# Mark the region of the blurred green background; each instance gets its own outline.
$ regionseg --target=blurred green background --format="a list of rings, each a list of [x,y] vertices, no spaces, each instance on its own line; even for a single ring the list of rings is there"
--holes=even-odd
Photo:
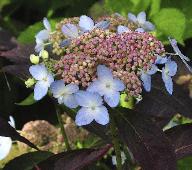
[[[156,27],[155,35],[166,45],[168,44],[167,37],[170,36],[178,40],[184,53],[190,57],[192,54],[191,46],[192,46],[192,0],[101,0],[103,1],[95,0],[35,0],[31,1],[23,0],[0,0],[0,50],[7,50],[3,48],[6,44],[8,49],[11,48],[9,41],[14,39],[15,40],[22,44],[29,44],[34,43],[34,35],[43,27],[41,22],[43,17],[47,17],[51,22],[53,26],[60,18],[67,17],[79,16],[83,14],[89,15],[95,18],[104,15],[111,14],[117,12],[125,16],[130,12],[136,14],[144,10],[147,14],[147,19],[153,22]],[[31,93],[31,89],[26,89],[23,82],[17,78],[10,75],[1,73],[0,76],[0,113],[7,118],[11,113],[16,119],[16,123],[17,129],[22,128],[23,124],[31,120],[42,119],[48,120],[52,123],[56,123],[54,108],[49,98],[47,97],[41,101],[31,106],[26,106],[24,107],[18,106],[14,103],[21,101]],[[186,160],[179,161],[179,170],[192,170],[192,161],[190,157]],[[9,61],[0,57],[0,68],[10,63]]]

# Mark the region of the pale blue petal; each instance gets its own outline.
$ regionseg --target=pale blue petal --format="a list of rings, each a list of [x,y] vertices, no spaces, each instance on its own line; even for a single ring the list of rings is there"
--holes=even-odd
[[[134,31],[142,33],[146,31],[142,28],[138,28]]]
[[[75,93],[79,91],[79,87],[77,85],[73,84],[68,84],[68,86],[67,84],[65,88],[67,92],[67,94],[71,94]]]
[[[125,88],[125,86],[123,82],[119,79],[116,79],[116,77],[113,81],[114,85],[114,89],[117,91],[123,91]]]
[[[66,24],[62,26],[62,32],[66,37],[74,39],[73,38],[79,37],[78,36],[78,29],[76,25],[72,24]]]
[[[177,63],[174,61],[169,60],[165,65],[165,69],[169,70],[168,71],[168,75],[170,76],[174,76],[176,74],[177,70]]]
[[[94,81],[88,86],[87,91],[92,92],[96,92],[100,94],[102,97],[105,93],[105,90],[103,88],[103,82],[99,80],[96,80]]]
[[[178,47],[177,42],[175,39],[170,39],[172,38],[168,37],[170,43],[173,48],[173,49],[175,52],[176,53],[181,57],[179,58],[186,60],[186,61],[190,61],[190,60],[187,56],[183,55]]]
[[[107,108],[104,106],[99,106],[101,107],[97,107],[96,112],[94,114],[94,120],[98,123],[102,125],[105,125],[109,123],[109,114]]]
[[[141,78],[144,89],[148,92],[151,90],[151,75],[149,75],[145,73],[142,71]]]
[[[93,20],[89,17],[85,15],[83,15],[80,17],[79,26],[80,27],[82,31],[87,32],[85,31],[90,31],[94,28],[94,24]]]
[[[98,79],[102,80],[105,79],[113,79],[113,76],[111,70],[104,65],[98,65],[97,68],[97,73]]]
[[[44,18],[43,21],[44,26],[50,33],[51,29],[51,26],[47,18]]]
[[[79,92],[75,93],[75,97],[77,101],[77,102],[80,106],[87,107],[92,107],[93,102],[95,106],[98,106],[102,105],[103,101],[101,97],[98,93],[94,93],[86,91],[77,91]]]
[[[47,82],[50,88],[51,83],[55,82],[54,81],[53,75],[50,73],[48,73],[47,78]]]
[[[163,68],[162,71],[162,78],[164,82],[166,89],[168,92],[168,93],[172,95],[173,91],[173,82],[171,77],[165,73],[165,68]]]
[[[156,28],[155,27],[151,22],[147,21],[146,21],[142,27],[147,31],[152,31]]]
[[[155,64],[165,64],[168,60],[168,58],[167,57],[163,57],[159,55],[158,54],[155,62]]]
[[[137,20],[140,25],[143,25],[146,21],[146,13],[143,11],[141,12],[137,15]]]
[[[48,86],[47,82],[43,81],[38,81],[35,86],[34,89],[34,99],[38,101],[39,100],[40,100],[46,95],[48,90]]]
[[[37,34],[35,37],[40,40],[45,41],[47,41],[49,38],[49,31],[44,29],[45,30],[42,30],[38,33]]]
[[[110,25],[110,21],[102,21],[98,22],[97,24],[95,24],[94,28],[98,28],[103,29],[103,30],[108,29],[109,25]]]
[[[66,106],[70,108],[75,108],[79,105],[78,104],[74,95],[72,94],[70,95],[66,95],[63,97],[63,101]]]
[[[156,65],[153,64],[152,63],[151,68],[148,72],[147,70],[147,74],[151,75],[155,74],[158,70],[158,67]]]
[[[64,104],[64,96],[59,96],[61,97],[56,97],[58,101],[59,104]]]
[[[113,93],[106,95],[104,95],[104,101],[111,107],[116,107],[119,103],[120,97],[120,93],[118,92],[113,92]]]
[[[93,114],[89,108],[82,107],[77,113],[75,120],[75,123],[79,126],[87,125],[91,123],[94,119],[94,115]]]
[[[120,34],[126,32],[131,32],[131,31],[128,27],[120,25],[117,27],[117,33]]]
[[[51,84],[50,89],[54,97],[56,98],[60,97],[63,92],[63,90],[65,87],[64,81],[62,80],[59,80],[55,81]]]
[[[7,157],[10,151],[12,146],[12,142],[11,138],[7,137],[4,137],[0,136],[0,160],[1,160]]]
[[[69,39],[65,39],[67,40],[63,40],[60,44],[60,47],[66,47],[70,45],[71,44],[71,40]]]
[[[33,65],[29,67],[29,71],[30,73],[33,77],[34,78],[37,80],[41,80],[47,77],[48,72],[47,71],[46,67],[43,65]]]
[[[128,19],[133,22],[135,22],[133,23],[137,22],[137,18],[134,14],[130,13],[128,13]]]
[[[41,40],[37,38],[36,37],[36,42],[35,51],[38,53],[42,50],[44,49],[44,42]]]

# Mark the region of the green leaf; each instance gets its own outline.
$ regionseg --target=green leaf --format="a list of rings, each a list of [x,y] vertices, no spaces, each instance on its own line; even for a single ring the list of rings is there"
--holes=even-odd
[[[30,44],[35,42],[35,36],[40,30],[44,29],[43,23],[42,22],[38,22],[34,24],[25,29],[23,32],[21,32],[17,39],[20,43],[25,44]],[[57,20],[56,19],[53,19],[49,20],[49,21],[51,25],[52,29],[52,31],[55,26]]]
[[[112,13],[118,12],[119,13],[122,15],[127,16],[128,12],[132,12],[136,14],[142,11],[148,10],[146,9],[149,7],[151,0],[117,0],[119,1],[115,0],[105,0],[104,4],[106,9],[110,11]]]
[[[192,164],[192,157],[187,157],[183,159],[182,159],[177,162],[178,170],[191,170]]]
[[[1,11],[3,7],[11,3],[11,1],[9,0],[1,0],[0,3],[0,11]]]
[[[161,0],[151,0],[151,7],[149,15],[152,16],[158,12],[159,12],[161,3]]]
[[[163,35],[168,36],[170,36],[176,39],[181,43],[183,43],[183,38],[186,26],[186,22],[185,15],[179,10],[175,8],[163,8],[165,9],[161,9],[159,13],[155,14],[153,18],[152,18],[157,28],[158,32],[164,33],[163,34]]]
[[[4,168],[4,170],[30,170],[40,162],[47,159],[48,158],[53,155],[54,155],[54,154],[50,152],[41,151],[37,151],[35,152],[27,153],[15,158],[16,159],[11,160]]]
[[[26,106],[31,105],[37,102],[38,101],[34,100],[34,94],[33,93],[29,95],[29,96],[19,103],[16,103],[16,105],[22,106]]]

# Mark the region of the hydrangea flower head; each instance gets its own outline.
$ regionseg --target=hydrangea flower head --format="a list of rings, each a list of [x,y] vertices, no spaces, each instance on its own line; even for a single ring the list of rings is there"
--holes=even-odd
[[[177,66],[176,62],[169,59],[165,65],[165,66],[162,70],[162,78],[165,84],[165,86],[167,90],[169,93],[170,94],[174,93],[173,92],[173,84],[172,77],[176,74],[177,70]]]
[[[57,80],[59,81],[54,81],[51,85],[51,92],[52,92],[54,97],[58,99],[58,103],[61,104],[65,104],[67,107],[72,108],[76,108],[78,105],[76,100],[74,94],[75,93],[79,90],[79,87],[78,86],[74,84],[70,84],[66,85],[65,84],[63,80]]]
[[[48,89],[53,81],[54,81],[53,75],[52,74],[48,72],[47,67],[46,69],[45,65],[39,64],[40,65],[36,65],[30,66],[29,71],[30,73],[37,82],[35,85],[34,90],[34,98],[35,100],[39,100],[41,99],[47,94],[48,90]]]
[[[104,96],[104,99],[109,106],[111,107],[115,107],[119,104],[120,96],[120,91],[123,91],[125,88],[125,86],[122,81],[116,78],[114,78],[112,73],[111,70],[104,65],[99,65],[97,68],[97,73],[98,79],[96,80],[89,86],[87,90],[92,92],[96,92],[100,94],[102,96]]]
[[[98,93],[94,93],[86,91],[80,91],[75,94],[75,96],[77,101],[80,106],[82,106],[80,110],[78,111],[76,116],[75,121],[78,126],[81,126],[89,124],[94,120],[98,123],[102,125],[107,125],[105,124],[109,123],[109,116],[107,108],[104,106],[103,105],[103,101],[101,97]]]
[[[130,13],[128,13],[128,19],[133,22],[137,24],[138,24],[139,28],[141,28],[145,30],[146,31],[152,31],[156,28],[155,27],[151,22],[147,21],[146,20],[146,13],[144,11],[140,12],[136,17],[134,14]],[[141,32],[141,29],[140,30]]]
[[[89,17],[85,15],[82,15],[80,18],[79,22],[79,26],[80,28],[83,32],[87,32],[93,30],[94,28],[107,29],[109,26],[109,22],[107,21],[101,21],[96,24],[94,24],[94,21]]]

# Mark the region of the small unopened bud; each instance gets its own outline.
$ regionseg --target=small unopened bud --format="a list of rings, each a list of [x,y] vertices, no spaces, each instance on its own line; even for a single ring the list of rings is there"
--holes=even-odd
[[[25,84],[27,88],[29,88],[33,86],[35,84],[35,80],[33,78],[29,78],[29,79],[25,81]]]
[[[39,62],[39,56],[37,56],[33,54],[31,56],[30,54],[30,59],[31,63],[36,64],[40,63]]]
[[[46,50],[42,50],[40,53],[40,56],[45,60],[49,58],[49,54]]]

